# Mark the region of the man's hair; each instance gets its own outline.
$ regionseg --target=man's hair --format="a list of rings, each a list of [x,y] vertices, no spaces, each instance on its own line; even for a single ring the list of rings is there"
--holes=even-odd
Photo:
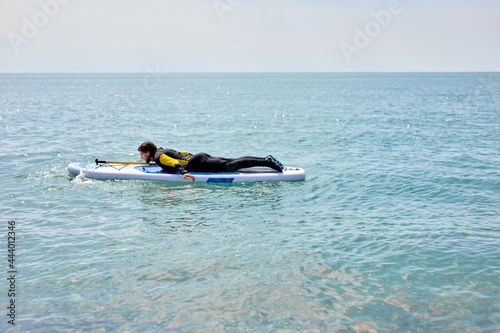
[[[150,152],[150,156],[153,160],[155,155],[157,151],[157,146],[153,143],[150,141],[145,141],[147,142],[143,142],[138,148],[138,151],[143,152]]]

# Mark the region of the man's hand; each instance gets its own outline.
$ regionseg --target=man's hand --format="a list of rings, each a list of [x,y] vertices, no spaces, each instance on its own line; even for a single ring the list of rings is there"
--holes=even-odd
[[[184,175],[183,173],[183,178],[186,179],[192,179],[190,180],[195,181],[195,176],[194,176],[189,173],[185,173]]]

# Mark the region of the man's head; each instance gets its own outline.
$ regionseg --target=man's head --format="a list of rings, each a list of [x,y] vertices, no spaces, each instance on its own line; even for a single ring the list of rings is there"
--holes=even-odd
[[[140,153],[142,159],[149,163],[154,157],[157,151],[157,148],[155,144],[150,141],[145,141],[147,142],[143,142],[139,147],[138,150]]]

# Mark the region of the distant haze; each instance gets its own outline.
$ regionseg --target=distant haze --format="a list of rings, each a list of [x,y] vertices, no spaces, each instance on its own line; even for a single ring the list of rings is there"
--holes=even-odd
[[[4,1],[0,15],[0,72],[351,72],[500,71],[500,1],[486,0],[468,1],[392,0],[362,1],[316,0],[309,1],[259,0],[147,0],[140,1],[118,0],[18,0]]]

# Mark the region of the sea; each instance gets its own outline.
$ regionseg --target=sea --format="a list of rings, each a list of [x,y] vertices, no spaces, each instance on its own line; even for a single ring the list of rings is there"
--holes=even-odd
[[[500,332],[500,73],[148,73],[130,74],[0,74],[0,186],[2,254],[0,293],[0,332]],[[229,157],[273,155],[285,165],[306,169],[305,181],[227,184],[177,183],[131,180],[94,180],[68,173],[68,163],[101,160],[140,161],[138,146],[147,139],[164,148]]]

